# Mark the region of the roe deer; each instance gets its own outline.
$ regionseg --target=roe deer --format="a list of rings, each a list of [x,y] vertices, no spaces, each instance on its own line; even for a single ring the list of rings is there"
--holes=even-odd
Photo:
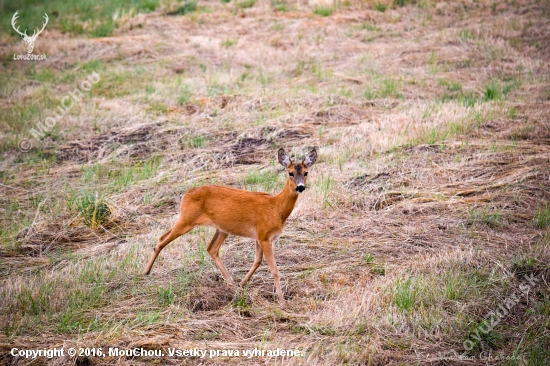
[[[145,269],[144,274],[148,274],[161,250],[173,240],[186,233],[196,226],[213,226],[217,230],[207,249],[213,260],[230,286],[236,285],[219,257],[219,249],[226,238],[229,234],[256,239],[256,250],[255,259],[252,267],[240,283],[241,287],[249,280],[261,263],[263,254],[267,262],[274,280],[280,306],[284,307],[285,303],[279,280],[280,275],[276,265],[273,249],[273,243],[280,235],[287,219],[293,210],[299,194],[305,190],[308,170],[315,162],[317,158],[317,151],[313,150],[305,157],[301,163],[294,163],[282,148],[278,152],[278,160],[286,169],[288,173],[288,179],[282,192],[277,195],[271,195],[266,193],[246,191],[228,187],[213,185],[190,189],[181,199],[180,215],[170,231],[161,236]]]

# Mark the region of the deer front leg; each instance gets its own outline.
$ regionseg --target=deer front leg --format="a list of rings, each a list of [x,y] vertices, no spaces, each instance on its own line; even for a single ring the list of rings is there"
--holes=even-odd
[[[283,295],[280,285],[280,275],[276,263],[273,250],[271,241],[261,241],[260,244],[274,280],[275,285],[278,297],[278,302],[281,307],[285,307],[286,304]]]
[[[244,286],[255,272],[260,265],[262,261],[263,251],[258,241],[256,241],[256,248],[255,259],[253,264],[250,270],[240,283],[240,286]]]

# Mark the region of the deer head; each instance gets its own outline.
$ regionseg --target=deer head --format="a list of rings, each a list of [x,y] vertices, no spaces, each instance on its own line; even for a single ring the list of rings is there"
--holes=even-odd
[[[316,161],[317,157],[317,151],[313,150],[305,157],[301,163],[297,162],[293,162],[288,154],[281,148],[278,152],[278,159],[281,165],[282,165],[286,168],[289,175],[289,182],[292,189],[298,193],[302,193],[306,188],[306,184],[308,172],[307,169],[311,167]]]
[[[19,31],[19,26],[16,27],[16,21],[19,16],[17,10],[16,13],[13,15],[11,23],[13,28],[16,32],[22,36],[24,43],[26,49],[28,54],[32,54],[36,40],[39,34],[43,31],[47,24],[49,19],[46,13],[44,16],[45,22],[43,22],[43,26],[40,31],[34,30],[33,35],[28,37],[26,29],[23,33]]]

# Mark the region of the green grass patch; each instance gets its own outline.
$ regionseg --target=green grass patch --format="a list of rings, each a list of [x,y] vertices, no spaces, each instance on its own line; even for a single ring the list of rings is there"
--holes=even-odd
[[[160,157],[156,155],[152,155],[151,157],[143,161],[131,163],[126,163],[107,164],[103,165],[98,163],[86,167],[82,167],[82,181],[87,184],[96,186],[101,185],[109,185],[104,191],[111,192],[113,187],[118,191],[129,187],[138,181],[149,179],[155,176],[161,161]]]
[[[490,227],[495,228],[499,227],[506,223],[505,219],[501,213],[497,211],[491,211],[486,208],[480,210],[474,208],[469,211],[469,217],[467,223],[470,226],[472,226],[479,223]]]
[[[110,98],[120,97],[130,95],[141,95],[145,90],[146,96],[155,93],[156,89],[154,86],[150,85],[152,79],[161,82],[164,80],[158,80],[154,75],[154,70],[146,69],[142,66],[130,67],[121,66],[116,68],[108,68],[102,73],[100,82],[94,85],[94,95],[103,96]]]
[[[183,145],[186,147],[195,149],[199,149],[204,147],[208,143],[208,139],[206,136],[200,135],[190,135],[192,136],[187,136],[183,141]]]
[[[243,9],[252,7],[256,4],[257,0],[237,0],[235,3],[236,6]]]
[[[90,72],[97,71],[105,70],[106,66],[101,60],[95,59],[93,60],[92,60],[82,64],[82,68],[85,70]]]
[[[281,174],[275,171],[271,170],[260,170],[254,169],[247,172],[244,178],[244,186],[252,186],[251,189],[261,189],[267,192],[272,192],[278,185],[279,178]]]
[[[161,304],[165,307],[170,305],[174,302],[175,296],[172,286],[172,285],[171,281],[168,286],[169,287],[163,288],[165,287],[159,287],[158,290],[159,300]]]
[[[475,35],[473,31],[469,29],[464,29],[460,30],[458,35],[460,40],[463,42],[465,42],[475,38]]]
[[[475,291],[476,285],[478,280],[476,276],[470,275],[465,273],[461,271],[457,273],[453,272],[449,273],[443,277],[443,282],[442,291],[444,298],[453,301],[458,301],[466,298],[467,294],[471,291]]]
[[[360,29],[364,30],[373,31],[380,31],[380,28],[373,23],[367,23],[363,22],[360,27]]]
[[[374,86],[370,86],[364,89],[363,96],[367,99],[371,100],[381,98],[401,98],[403,97],[399,90],[400,81],[393,78],[387,78],[381,79],[377,76],[373,79],[377,82]]]
[[[283,0],[271,0],[271,5],[274,10],[279,11],[285,12],[289,10],[288,4]]]
[[[527,273],[531,273],[538,269],[539,267],[543,266],[543,263],[532,255],[524,253],[517,253],[512,259],[512,269],[515,273],[522,274]]]
[[[329,172],[329,174],[325,176],[324,174],[316,180],[315,184],[318,186],[321,191],[323,195],[323,207],[325,210],[328,206],[333,207],[332,203],[330,202],[329,197],[331,191],[331,187],[335,186],[334,185],[334,180],[330,174]]]
[[[394,5],[397,6],[401,7],[405,6],[409,4],[415,4],[416,2],[416,0],[394,0]]]
[[[504,342],[505,338],[499,333],[494,329],[487,332],[481,331],[481,329],[487,329],[486,320],[482,320],[482,321],[474,323],[468,333],[467,339],[472,343],[468,345],[472,347],[468,352],[471,356],[482,351],[482,350],[493,349],[498,349],[500,345]]]
[[[485,102],[486,101],[498,100],[502,99],[502,90],[499,84],[493,81],[489,84],[485,86],[485,89],[483,94]]]
[[[370,267],[370,273],[374,275],[384,276],[385,274],[385,269],[383,264],[377,262],[372,254],[368,253],[364,253],[363,258],[364,262]]]
[[[228,48],[237,44],[238,42],[238,40],[230,39],[226,39],[221,42],[222,47],[224,47]]]
[[[195,12],[197,8],[197,1],[185,1],[183,5],[178,7],[176,10],[169,12],[168,11],[168,15],[183,15]]]
[[[192,94],[189,85],[184,85],[182,90],[181,90],[179,95],[178,98],[178,103],[179,105],[183,105],[187,104],[191,100]]]
[[[363,257],[363,260],[368,264],[374,263],[375,259],[373,255],[369,253],[365,253]]]
[[[405,279],[400,279],[396,282],[395,287],[393,298],[393,302],[398,308],[410,313],[415,306],[417,297],[417,289],[413,285],[411,278]]]
[[[11,26],[11,18],[17,10],[20,16],[17,22],[21,29],[27,29],[31,30],[41,27],[44,13],[50,17],[46,29],[57,29],[63,32],[74,34],[86,34],[92,37],[102,37],[112,35],[114,31],[120,24],[117,20],[125,16],[134,16],[140,13],[149,13],[159,8],[160,0],[85,0],[81,1],[73,0],[53,0],[46,2],[41,2],[33,0],[24,0],[20,2],[4,1],[0,3],[0,29],[3,33],[16,35]]]
[[[93,192],[82,190],[79,195],[73,196],[75,195],[70,196],[68,203],[69,208],[77,211],[86,225],[94,229],[104,225],[108,220],[111,213],[110,209],[105,200],[98,192]]]
[[[439,84],[444,87],[447,92],[455,94],[459,94],[463,92],[463,88],[461,83],[457,81],[452,81],[445,79],[439,79]]]
[[[327,17],[331,15],[333,11],[333,9],[332,7],[322,6],[317,6],[313,8],[313,13],[320,16]]]
[[[233,302],[233,306],[234,308],[240,316],[250,316],[251,314],[250,303],[249,303],[247,294],[248,288],[248,283],[244,288],[240,289],[237,290],[236,298]]]
[[[8,136],[1,138],[0,152],[7,151],[16,147],[20,138],[24,138],[34,139],[29,132],[39,121],[43,122],[46,117],[51,117],[45,112],[53,110],[59,106],[59,94],[49,85],[58,80],[58,75],[49,69],[43,69],[45,70],[29,71],[26,75],[14,73],[13,78],[17,80],[19,75],[22,79],[38,79],[42,80],[42,85],[38,85],[28,90],[26,96],[20,96],[17,91],[8,79],[10,73],[3,73],[6,75],[0,75],[1,96],[9,97],[12,102],[3,107],[0,107],[0,115],[2,115],[3,131]],[[52,129],[46,133],[46,137],[51,137],[56,140],[59,136],[59,126],[57,125]]]
[[[547,202],[543,205],[539,205],[532,221],[534,226],[539,229],[543,229],[550,226],[550,208]]]
[[[190,146],[194,148],[201,148],[205,145],[206,141],[206,138],[200,135],[196,136],[194,136],[190,141]]]
[[[4,312],[9,315],[10,320],[3,326],[3,330],[6,335],[33,334],[40,331],[46,327],[59,333],[82,333],[110,326],[109,320],[90,310],[101,308],[110,304],[114,299],[113,292],[109,293],[115,276],[121,270],[116,266],[112,267],[105,262],[104,258],[80,262],[72,260],[68,257],[63,260],[67,271],[60,275],[50,271],[43,271],[39,269],[30,270],[26,277],[26,281],[18,283],[7,283],[0,291]]]
[[[17,238],[20,232],[31,224],[35,213],[27,213],[21,203],[15,198],[3,197],[5,198],[0,198],[0,209],[2,214],[1,218],[3,219],[2,225],[0,225],[0,243],[2,247],[10,251],[18,251],[18,243]]]
[[[401,95],[398,91],[398,84],[396,80],[391,78],[387,78],[385,79],[384,79],[380,95],[382,98],[389,97],[398,97]]]
[[[380,12],[385,12],[387,10],[388,6],[386,4],[378,2],[378,3],[375,4],[375,10],[379,11]]]
[[[462,105],[466,107],[470,107],[474,106],[477,101],[477,98],[474,92],[470,91],[464,91],[462,84],[458,81],[452,81],[445,79],[440,79],[439,83],[443,88],[442,95],[438,99],[438,101],[443,103],[451,100],[455,100],[459,101]]]
[[[517,79],[513,78],[505,78],[504,81],[492,80],[489,84],[485,85],[483,95],[483,101],[497,101],[502,100],[511,92],[521,86],[521,82]]]
[[[469,94],[462,93],[461,96],[460,100],[463,106],[468,107],[468,108],[474,106],[477,100],[477,99],[474,93],[467,93]]]
[[[548,336],[544,336],[526,349],[524,353],[526,364],[530,366],[549,365],[550,363],[550,341]]]

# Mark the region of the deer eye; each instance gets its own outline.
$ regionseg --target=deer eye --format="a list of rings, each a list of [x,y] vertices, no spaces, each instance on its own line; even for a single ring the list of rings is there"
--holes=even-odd
[[[308,174],[308,172],[306,172],[305,171],[304,176],[307,176]]]
[[[292,176],[293,178],[294,175],[295,174],[290,172],[289,175],[290,176]]]

